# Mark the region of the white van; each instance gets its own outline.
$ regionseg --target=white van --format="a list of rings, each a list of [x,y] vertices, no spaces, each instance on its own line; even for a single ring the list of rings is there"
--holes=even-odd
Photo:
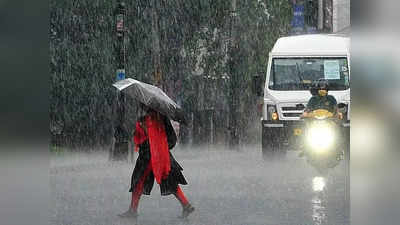
[[[301,126],[300,117],[308,101],[312,96],[309,90],[313,81],[323,78],[327,79],[329,83],[329,94],[334,96],[338,103],[345,104],[346,109],[344,115],[345,121],[343,124],[344,129],[349,133],[350,109],[350,39],[347,37],[324,34],[314,34],[312,35],[304,35],[284,37],[278,39],[269,55],[268,65],[264,90],[263,109],[261,121],[262,127],[262,148],[263,156],[267,158],[270,153],[286,152],[286,150],[295,150],[301,135]]]

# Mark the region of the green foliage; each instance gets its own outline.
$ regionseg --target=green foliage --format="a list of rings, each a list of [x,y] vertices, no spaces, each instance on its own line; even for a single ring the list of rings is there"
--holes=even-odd
[[[210,89],[214,93],[207,98],[214,105],[228,105],[229,95],[240,92],[239,118],[242,122],[242,128],[246,129],[255,112],[255,97],[251,92],[251,77],[265,70],[269,51],[278,37],[287,34],[290,25],[291,9],[288,0],[237,0],[237,16],[234,24],[231,15],[231,2],[224,0],[165,0],[156,2],[156,10],[158,17],[162,72],[166,90],[171,97],[179,102],[188,113],[198,110],[200,99],[199,93],[204,91],[197,81],[204,82],[194,74],[196,65],[200,66],[204,75],[220,78],[227,75],[235,78],[227,82],[218,82],[218,89]],[[103,0],[50,0],[50,110],[50,118],[53,143],[73,147],[84,145],[91,146],[108,144],[112,135],[116,117],[113,107],[116,97],[116,90],[111,86],[114,81],[117,65],[114,47],[116,40],[114,13],[117,1]],[[133,0],[127,2],[127,61],[126,70],[127,76],[147,82],[152,82],[154,69],[153,54],[151,7],[149,1]],[[132,130],[134,118],[134,101],[128,98],[127,126]],[[232,37],[232,30],[236,31],[237,48],[234,56],[229,48],[229,41]],[[204,54],[199,63],[199,54]],[[234,84],[236,91],[231,93]],[[228,56],[233,56],[227,61]]]

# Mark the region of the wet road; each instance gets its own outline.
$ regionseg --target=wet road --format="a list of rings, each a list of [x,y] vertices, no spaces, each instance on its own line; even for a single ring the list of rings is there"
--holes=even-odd
[[[343,225],[348,224],[348,208],[345,203],[345,194],[344,163],[335,168],[327,175],[322,177],[301,158],[297,157],[297,152],[288,152],[286,159],[274,162],[266,162],[262,160],[260,152],[257,147],[250,147],[239,152],[220,150],[201,149],[186,151],[177,149],[173,151],[174,156],[184,169],[184,174],[190,185],[182,186],[183,190],[191,203],[195,206],[196,210],[186,221],[176,218],[181,212],[181,207],[173,195],[161,197],[158,185],[154,186],[151,196],[143,196],[140,201],[138,224],[144,225],[171,224],[189,224],[198,225],[202,224],[273,225],[307,225],[312,224]],[[129,186],[131,173],[134,165],[127,162],[107,162],[107,153],[94,153],[90,154],[76,153],[70,153],[51,157],[50,179],[52,206],[51,224],[63,225],[104,224],[132,224],[131,220],[121,219],[116,215],[126,210],[130,202]]]

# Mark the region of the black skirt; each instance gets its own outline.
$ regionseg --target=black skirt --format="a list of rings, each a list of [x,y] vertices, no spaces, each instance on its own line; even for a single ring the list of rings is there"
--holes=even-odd
[[[166,195],[175,194],[179,183],[186,186],[187,182],[182,173],[183,169],[169,152],[171,169],[169,174],[167,178],[162,180],[160,186],[161,195]],[[149,165],[150,161],[150,150],[148,141],[140,145],[139,155],[131,178],[131,187],[129,191],[131,192],[134,190],[140,179],[143,176],[146,169]],[[155,178],[153,172],[150,172],[145,181],[143,190],[143,194],[150,195],[151,191],[153,187]]]

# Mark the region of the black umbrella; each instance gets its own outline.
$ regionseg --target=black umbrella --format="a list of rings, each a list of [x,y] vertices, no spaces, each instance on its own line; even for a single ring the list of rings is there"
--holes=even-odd
[[[180,107],[159,88],[155,86],[137,80],[130,78],[126,78],[128,79],[121,80],[113,84],[114,87],[135,99],[136,100],[144,104],[148,107],[174,120],[182,123],[186,123],[183,111]]]

